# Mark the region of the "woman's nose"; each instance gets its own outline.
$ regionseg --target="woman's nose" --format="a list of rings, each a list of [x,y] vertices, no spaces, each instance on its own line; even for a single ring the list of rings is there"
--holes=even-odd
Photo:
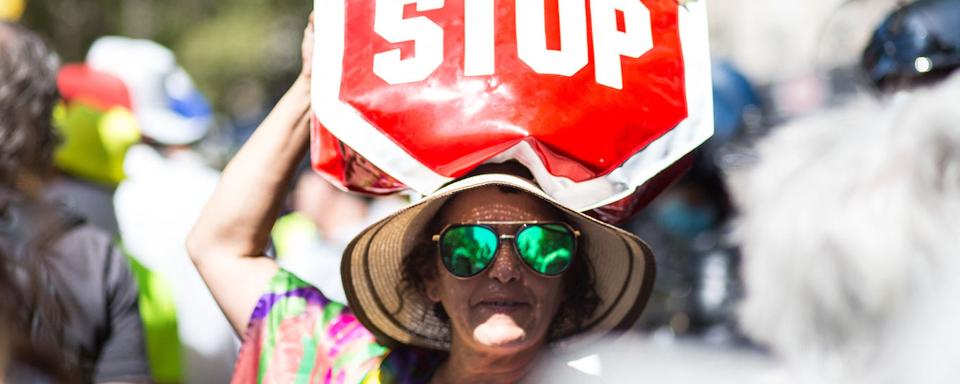
[[[499,248],[495,257],[489,273],[490,278],[495,279],[505,284],[520,278],[521,270],[520,261],[514,247],[507,242],[503,242]]]

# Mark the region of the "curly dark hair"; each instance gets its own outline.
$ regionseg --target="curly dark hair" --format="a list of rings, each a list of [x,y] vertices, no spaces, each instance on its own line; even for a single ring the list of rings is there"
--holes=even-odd
[[[595,289],[595,273],[589,258],[585,257],[582,250],[587,249],[588,238],[580,237],[577,244],[578,254],[573,258],[573,262],[565,274],[564,285],[564,300],[553,320],[548,333],[549,340],[560,339],[577,333],[583,325],[595,312],[601,301]],[[438,272],[436,258],[439,257],[436,244],[428,234],[440,233],[442,224],[439,220],[431,220],[424,230],[424,234],[418,237],[420,241],[413,246],[408,254],[404,255],[401,267],[401,283],[397,289],[398,296],[405,297],[404,293],[426,296],[426,281],[436,279]],[[449,318],[441,304],[436,302],[433,309],[435,316],[449,324]],[[445,201],[434,217],[441,217],[445,209],[456,197]],[[519,190],[511,187],[500,187],[501,191],[507,193],[523,193]],[[563,213],[555,209],[555,216],[564,217]]]
[[[13,186],[23,174],[43,175],[51,170],[53,154],[58,140],[52,124],[52,111],[58,98],[57,81],[59,59],[47,46],[40,37],[19,24],[0,22],[0,76],[0,183]]]

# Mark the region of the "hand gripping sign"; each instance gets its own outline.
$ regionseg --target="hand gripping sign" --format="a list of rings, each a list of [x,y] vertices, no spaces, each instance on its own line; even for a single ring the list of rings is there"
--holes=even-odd
[[[314,168],[345,189],[385,194],[406,187],[425,195],[483,163],[516,160],[529,167],[543,190],[573,209],[589,210],[630,198],[643,184],[675,163],[712,135],[712,111],[705,3],[701,1],[654,0],[315,0],[315,47],[312,91],[314,118],[312,154]]]

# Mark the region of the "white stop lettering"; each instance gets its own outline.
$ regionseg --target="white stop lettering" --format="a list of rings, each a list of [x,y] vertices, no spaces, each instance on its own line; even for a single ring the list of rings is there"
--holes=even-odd
[[[426,80],[439,66],[443,60],[443,29],[427,18],[422,16],[407,19],[403,18],[404,5],[416,3],[418,11],[438,9],[444,7],[444,0],[376,0],[374,31],[391,43],[413,41],[415,46],[415,55],[406,59],[401,59],[401,50],[397,49],[379,53],[374,56],[373,72],[389,84],[399,84]]]
[[[592,18],[595,76],[598,83],[613,88],[622,89],[622,68],[621,55],[637,59],[653,47],[651,22],[649,10],[638,0],[592,0],[590,4]],[[622,11],[624,18],[625,32],[620,32],[617,28],[616,11]]]
[[[443,62],[443,29],[424,16],[403,19],[403,7],[408,4],[416,4],[419,12],[444,7],[444,0],[376,0],[374,31],[391,43],[414,41],[416,55],[402,60],[399,48],[374,55],[374,73],[389,84],[398,84],[426,80]],[[586,6],[579,0],[558,0],[560,28],[561,50],[547,49],[544,7],[544,0],[516,0],[517,56],[539,74],[573,76],[588,63]],[[653,47],[651,18],[648,8],[639,0],[592,0],[590,4],[591,28],[594,50],[593,59],[596,83],[617,89],[623,89],[622,57],[638,58]],[[494,0],[464,0],[464,75],[469,76],[482,76],[495,74]],[[625,31],[617,30],[617,12],[623,13]]]

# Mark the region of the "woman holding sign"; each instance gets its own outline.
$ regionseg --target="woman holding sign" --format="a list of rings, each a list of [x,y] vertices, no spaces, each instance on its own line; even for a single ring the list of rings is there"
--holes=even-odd
[[[648,248],[635,236],[558,204],[516,168],[493,166],[450,184],[420,201],[367,228],[352,241],[343,255],[342,276],[349,303],[332,302],[317,289],[285,271],[263,253],[289,181],[308,144],[313,30],[311,21],[303,41],[303,70],[295,83],[229,165],[188,239],[188,249],[199,271],[234,328],[245,337],[233,382],[305,383],[317,382],[515,382],[527,377],[543,353],[633,325],[650,295],[653,281],[653,258]]]

